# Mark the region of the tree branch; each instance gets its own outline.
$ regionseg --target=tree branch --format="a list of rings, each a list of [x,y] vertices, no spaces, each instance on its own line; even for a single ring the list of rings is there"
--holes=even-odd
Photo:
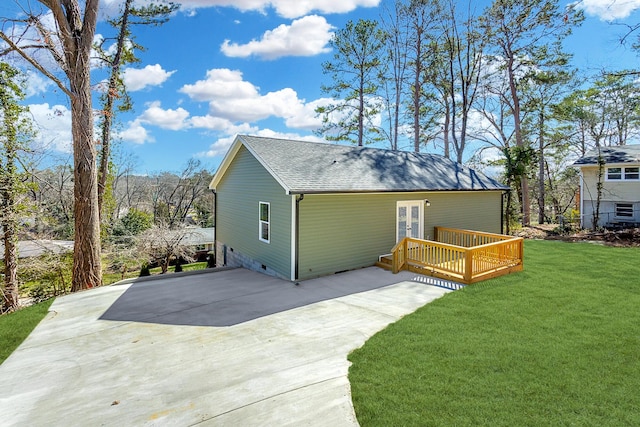
[[[0,38],[10,46],[10,49],[3,51],[3,54],[13,51],[17,52],[19,55],[52,81],[67,95],[71,98],[73,95],[71,91],[62,83],[62,81],[55,76],[21,48],[14,43],[4,32],[0,31]]]

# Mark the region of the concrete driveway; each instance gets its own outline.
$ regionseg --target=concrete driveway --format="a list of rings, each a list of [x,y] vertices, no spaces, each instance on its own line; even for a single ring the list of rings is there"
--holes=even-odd
[[[158,280],[104,287],[58,298],[51,307],[49,314],[26,340],[0,367],[0,423],[4,426],[161,426],[287,426],[357,426],[350,395],[347,354],[387,325],[452,290],[437,285],[457,287],[447,282],[403,272],[397,275],[372,267],[295,284],[241,269],[186,276],[174,275]]]

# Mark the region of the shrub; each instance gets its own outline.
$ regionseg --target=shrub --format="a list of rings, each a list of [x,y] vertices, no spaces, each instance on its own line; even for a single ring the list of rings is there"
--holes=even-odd
[[[140,277],[150,276],[151,275],[150,270],[148,263],[144,263],[141,268],[139,276]]]
[[[216,252],[210,251],[207,256],[207,268],[214,268],[216,265],[215,257],[215,253]]]
[[[41,282],[33,285],[29,288],[28,294],[32,299],[34,304],[39,304],[37,303],[43,302],[55,296],[55,291],[50,283],[45,282]]]

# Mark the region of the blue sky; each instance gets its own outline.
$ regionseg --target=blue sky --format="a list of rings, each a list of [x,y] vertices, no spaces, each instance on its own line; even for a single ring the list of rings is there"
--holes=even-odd
[[[329,81],[322,73],[321,63],[330,59],[329,39],[334,31],[342,27],[347,21],[362,18],[379,19],[384,0],[185,0],[180,9],[165,26],[133,28],[137,42],[147,48],[138,54],[142,61],[126,69],[123,75],[134,102],[134,111],[118,116],[118,150],[136,165],[136,172],[141,174],[181,170],[189,158],[200,158],[213,173],[236,134],[245,133],[279,137],[321,140],[313,132],[320,123],[313,110],[327,97],[320,92],[320,85]],[[637,67],[640,60],[628,47],[620,46],[619,37],[624,31],[623,27],[610,25],[607,21],[615,20],[631,24],[640,22],[640,0],[585,0],[580,4],[586,11],[586,21],[566,43],[567,50],[575,54],[574,63],[588,74],[604,68],[617,69]],[[70,124],[69,101],[57,88],[35,73],[30,72],[28,102],[41,131],[39,138],[49,152],[65,157],[70,151]],[[102,13],[108,15],[118,11],[121,0],[101,0]],[[112,30],[100,21],[97,35],[112,36]],[[93,76],[96,83],[105,76],[97,69]],[[0,6],[0,16],[8,16],[7,4]]]

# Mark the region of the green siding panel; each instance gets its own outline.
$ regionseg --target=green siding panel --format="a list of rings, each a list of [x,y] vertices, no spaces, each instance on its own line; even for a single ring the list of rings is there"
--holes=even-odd
[[[379,255],[389,253],[396,242],[396,201],[421,200],[429,200],[430,206],[424,208],[425,221],[424,228],[424,238],[433,238],[435,226],[442,226],[477,230],[497,233],[501,232],[501,191],[496,191],[481,192],[450,192],[316,195],[307,195],[300,204],[299,247],[299,278],[304,279],[372,265],[377,261]]]
[[[278,183],[245,148],[241,147],[216,189],[216,236],[218,241],[239,252],[272,269],[285,278],[291,278],[291,198]],[[261,201],[270,203],[270,224],[271,232],[270,243],[259,241],[259,205]]]
[[[501,203],[502,193],[497,191],[481,192],[453,192],[433,193],[428,196],[431,206],[425,208],[425,234],[431,239],[434,235],[434,227],[439,226],[474,230],[495,233],[501,233]]]

